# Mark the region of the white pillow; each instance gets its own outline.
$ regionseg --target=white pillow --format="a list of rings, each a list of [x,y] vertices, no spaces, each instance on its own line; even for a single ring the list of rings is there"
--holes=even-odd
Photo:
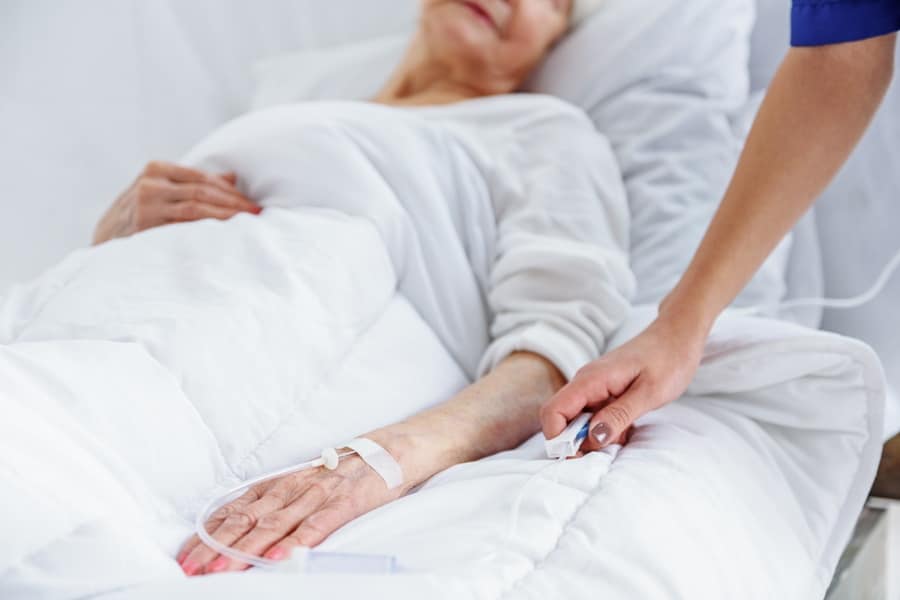
[[[754,0],[604,0],[594,15],[571,32],[548,57],[527,84],[525,90],[553,94],[582,107],[612,143],[623,170],[632,214],[632,265],[639,282],[638,303],[656,303],[671,289],[689,262],[721,198],[737,159],[741,141],[731,125],[748,99],[749,38],[754,19]],[[300,52],[260,62],[255,70],[259,83],[254,105],[258,108],[275,104],[316,99],[367,99],[376,93],[399,61],[412,32],[334,49]],[[742,294],[738,304],[771,303],[782,299],[785,293],[783,252],[768,264]]]
[[[354,99],[359,100],[371,98],[380,90],[401,58],[410,40],[410,34],[401,34],[335,47],[299,51],[262,60],[254,66],[254,75],[257,81],[257,88],[251,105],[257,109],[275,105],[306,100],[323,99]]]

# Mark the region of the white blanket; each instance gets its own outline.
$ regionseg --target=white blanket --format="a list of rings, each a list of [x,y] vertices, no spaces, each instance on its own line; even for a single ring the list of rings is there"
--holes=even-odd
[[[269,209],[262,216],[163,228],[75,254],[34,284],[12,292],[0,309],[0,392],[4,418],[0,423],[0,537],[0,597],[70,598],[115,591],[136,597],[251,597],[284,592],[353,597],[549,598],[731,598],[816,597],[827,583],[872,478],[879,449],[883,382],[875,355],[858,342],[774,322],[726,318],[718,326],[701,370],[687,397],[645,418],[630,446],[556,465],[542,459],[538,438],[511,452],[441,473],[416,493],[353,522],[326,541],[323,549],[394,554],[409,574],[390,577],[277,576],[253,573],[186,582],[172,557],[187,534],[194,511],[209,494],[240,479],[313,456],[318,450],[442,401],[465,384],[487,343],[485,327],[456,327],[423,292],[452,289],[456,316],[484,314],[483,301],[468,260],[442,262],[425,287],[404,285],[405,259],[415,255],[416,242],[403,233],[391,237],[391,224],[421,217],[405,206],[379,220],[320,208]],[[422,231],[456,247],[461,238],[446,220]],[[274,206],[290,198],[290,189],[258,189],[252,194]],[[638,310],[618,337],[620,342],[639,329],[649,315]],[[202,160],[226,160],[207,147]]]

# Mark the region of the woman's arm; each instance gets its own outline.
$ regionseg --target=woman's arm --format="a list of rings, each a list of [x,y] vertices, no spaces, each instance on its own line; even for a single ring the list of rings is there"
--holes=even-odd
[[[286,558],[296,546],[315,547],[337,529],[359,516],[402,496],[437,473],[454,465],[475,460],[516,447],[539,430],[538,408],[564,384],[563,376],[550,362],[532,353],[515,353],[503,360],[493,371],[446,402],[397,424],[374,431],[364,436],[380,444],[400,463],[404,476],[404,485],[395,490],[388,490],[379,476],[357,457],[346,457],[334,472],[320,468],[295,474],[262,484],[217,512],[206,527],[217,540],[243,551],[277,560]],[[179,561],[187,575],[244,569],[244,565],[216,555],[193,536],[179,554]]]
[[[893,69],[895,35],[818,48],[795,48],[790,50],[776,76],[759,113],[726,196],[686,274],[662,304],[658,318],[646,331],[618,350],[587,366],[541,411],[545,436],[557,435],[568,421],[587,407],[596,409],[613,398],[591,421],[596,434],[585,447],[593,450],[604,446],[628,428],[638,417],[671,401],[684,393],[698,366],[707,335],[717,317],[746,284],[771,251],[829,183],[865,131],[887,90]]]
[[[516,447],[540,430],[539,407],[565,384],[564,377],[554,365],[539,355],[527,352],[517,352],[507,357],[492,371],[447,402],[417,415],[399,424],[372,433],[369,437],[385,446],[399,460],[410,483],[408,490],[437,473],[456,464],[473,461]]]

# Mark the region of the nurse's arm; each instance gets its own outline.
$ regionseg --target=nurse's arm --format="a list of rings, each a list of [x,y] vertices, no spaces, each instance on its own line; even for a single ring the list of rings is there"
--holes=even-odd
[[[664,314],[672,314],[672,318],[696,320],[708,330],[718,315],[734,300],[766,258],[823,191],[847,159],[867,128],[888,89],[893,73],[895,34],[858,42],[790,50],[775,77],[754,124],[738,166],[721,206],[688,270],[664,303]]]
[[[564,429],[566,421],[586,408],[600,408],[591,422],[594,433],[585,449],[596,449],[615,441],[638,417],[681,396],[696,372],[706,339],[716,318],[736,297],[769,254],[831,181],[863,134],[881,102],[892,78],[895,34],[863,41],[815,48],[791,48],[778,71],[761,108],[723,202],[689,268],[661,306],[658,317],[639,337],[583,368],[573,380],[541,409],[544,434],[554,436]]]

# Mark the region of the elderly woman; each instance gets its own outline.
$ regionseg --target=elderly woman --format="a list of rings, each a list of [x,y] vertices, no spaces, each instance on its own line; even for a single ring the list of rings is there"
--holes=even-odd
[[[214,515],[206,528],[217,540],[238,550],[276,560],[287,557],[294,546],[315,546],[350,520],[404,495],[443,469],[516,447],[539,431],[539,409],[581,366],[601,352],[609,335],[624,319],[633,282],[627,264],[627,209],[619,175],[609,148],[582,113],[553,98],[523,95],[509,98],[569,26],[574,0],[424,0],[419,30],[401,63],[374,101],[389,134],[411,123],[423,131],[464,149],[465,162],[496,224],[489,269],[482,281],[483,302],[492,314],[490,344],[479,359],[478,380],[446,402],[402,422],[365,434],[394,456],[403,471],[404,485],[393,490],[357,456],[343,460],[336,470],[314,469],[261,484]],[[96,230],[96,244],[161,225],[207,218],[227,219],[240,213],[258,214],[262,209],[239,191],[235,173],[213,174],[181,166],[153,162],[103,218]],[[211,551],[195,537],[188,541],[177,558],[188,575],[243,569],[243,565]],[[438,248],[427,268],[442,269]],[[426,199],[403,197],[411,206]]]

